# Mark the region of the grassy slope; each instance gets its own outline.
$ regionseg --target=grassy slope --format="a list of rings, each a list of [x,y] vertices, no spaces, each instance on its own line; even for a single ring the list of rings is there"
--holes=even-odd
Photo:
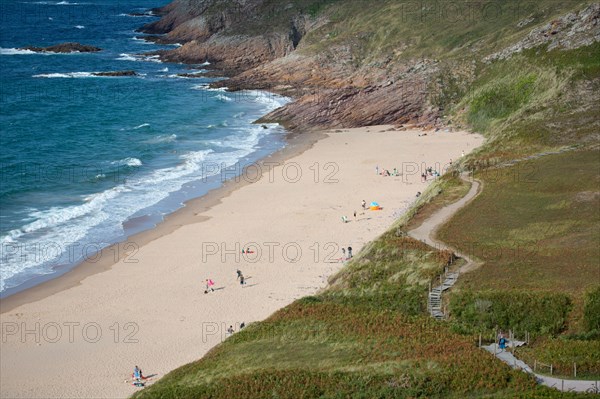
[[[375,242],[348,267],[334,278],[330,289],[319,295],[302,299],[276,313],[265,321],[249,326],[214,349],[203,359],[173,371],[156,384],[140,392],[136,397],[185,398],[209,397],[214,398],[307,398],[442,397],[478,398],[485,397],[552,397],[550,390],[537,387],[534,381],[523,373],[512,371],[474,346],[474,337],[452,333],[447,325],[437,323],[423,313],[426,288],[431,277],[446,265],[449,259],[447,253],[436,251],[419,242],[390,232]]]
[[[576,397],[533,386],[533,381],[490,358],[474,346],[476,332],[526,327],[538,342],[522,353],[526,359],[554,362],[564,374],[575,358],[580,364],[582,374],[598,375],[599,342],[581,340],[598,335],[573,336],[568,340],[555,338],[564,331],[581,333],[589,329],[583,321],[583,290],[600,285],[598,270],[598,199],[599,152],[593,145],[599,131],[595,98],[600,78],[599,45],[568,51],[530,50],[506,60],[483,64],[481,58],[514,42],[536,25],[579,6],[582,2],[538,2],[533,11],[534,22],[520,29],[515,23],[529,15],[507,13],[498,18],[453,23],[443,20],[406,13],[408,2],[380,0],[376,7],[361,0],[308,2],[308,11],[329,15],[330,23],[305,37],[301,52],[326,54],[341,46],[350,49],[354,69],[388,68],[401,58],[437,57],[449,67],[440,71],[440,88],[434,100],[455,124],[473,128],[490,138],[488,144],[466,160],[461,167],[474,169],[485,185],[481,196],[442,228],[439,236],[470,253],[469,243],[477,243],[474,255],[485,261],[481,270],[463,276],[451,300],[453,318],[450,324],[434,323],[425,313],[427,285],[450,258],[406,237],[402,232],[419,224],[422,219],[469,188],[450,175],[437,182],[421,198],[419,204],[387,233],[367,247],[345,270],[331,280],[333,286],[318,296],[305,298],[231,337],[200,360],[173,371],[156,384],[138,393],[139,397],[355,398],[386,397]],[[567,145],[579,145],[580,151],[554,155],[498,170],[489,168],[497,162]],[[269,17],[282,23],[287,16],[274,9]]]

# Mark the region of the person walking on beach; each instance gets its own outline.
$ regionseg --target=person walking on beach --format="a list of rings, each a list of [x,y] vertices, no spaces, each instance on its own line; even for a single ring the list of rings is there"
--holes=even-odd
[[[366,211],[366,201],[364,200],[363,199],[361,204],[364,211],[365,209]]]
[[[345,260],[346,258],[346,252],[345,248],[343,248],[341,249],[342,253],[342,260]]]
[[[244,275],[240,273],[239,278],[240,282],[240,286],[241,284],[242,286],[246,284],[245,277],[243,276]]]
[[[348,257],[348,259],[351,259],[353,257],[352,252],[352,247],[349,246],[347,249]]]
[[[239,277],[242,276],[242,273],[238,268],[236,272],[237,274],[237,279],[241,278]]]

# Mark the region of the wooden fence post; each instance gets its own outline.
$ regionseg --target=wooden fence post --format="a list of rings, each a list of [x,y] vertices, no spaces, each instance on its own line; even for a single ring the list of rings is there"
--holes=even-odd
[[[536,371],[537,367],[537,360],[534,360],[534,373]]]
[[[577,367],[575,361],[574,363],[574,376],[576,379],[577,375]]]
[[[551,375],[553,375],[553,366],[551,363],[550,368]]]
[[[479,337],[479,348],[481,348],[482,342],[482,336],[480,332]]]

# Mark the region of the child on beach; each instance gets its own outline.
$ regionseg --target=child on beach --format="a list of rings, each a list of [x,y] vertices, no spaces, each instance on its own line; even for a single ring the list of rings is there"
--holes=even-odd
[[[206,288],[205,293],[208,293],[209,291],[214,292],[214,288],[213,287],[215,283],[214,282],[212,279],[206,279]]]

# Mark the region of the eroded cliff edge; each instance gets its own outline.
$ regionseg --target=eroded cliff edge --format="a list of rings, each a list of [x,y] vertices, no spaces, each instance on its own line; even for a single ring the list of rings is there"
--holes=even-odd
[[[259,0],[176,0],[154,12],[162,16],[158,21],[145,25],[140,31],[153,35],[152,40],[165,43],[182,43],[180,48],[159,53],[164,61],[191,63],[210,62],[213,73],[230,78],[214,85],[227,87],[231,90],[264,89],[291,96],[294,101],[264,117],[262,121],[277,121],[293,129],[299,127],[330,128],[382,124],[415,124],[424,128],[440,127],[453,122],[443,117],[445,108],[458,102],[477,78],[478,71],[487,64],[533,47],[572,49],[600,41],[599,24],[600,7],[597,3],[538,8],[531,4],[524,9],[501,9],[498,15],[487,15],[484,5],[471,5],[450,15],[424,2],[418,9],[410,2],[347,0],[293,0],[281,1]]]

